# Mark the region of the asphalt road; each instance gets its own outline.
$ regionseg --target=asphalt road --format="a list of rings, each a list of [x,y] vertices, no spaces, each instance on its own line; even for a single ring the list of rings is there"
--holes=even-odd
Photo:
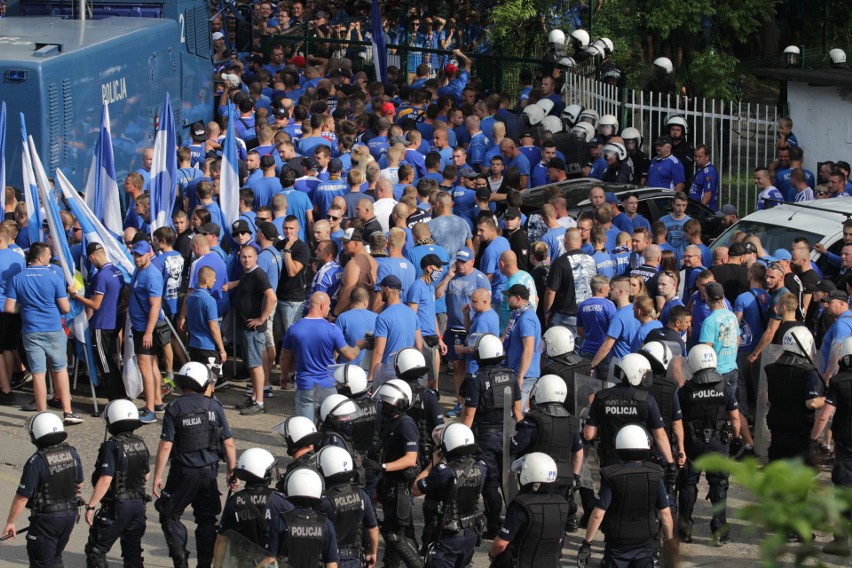
[[[733,527],[730,543],[721,548],[711,547],[709,537],[710,502],[703,499],[707,492],[707,485],[702,479],[695,515],[694,543],[682,546],[683,565],[706,566],[759,566],[759,537],[748,530],[744,523],[736,518],[736,510],[742,507],[747,496],[739,487],[731,486],[728,515]],[[216,394],[228,410],[228,417],[233,430],[238,453],[250,447],[264,447],[281,459],[282,467],[288,460],[282,438],[271,432],[273,427],[291,414],[294,404],[294,391],[275,390],[273,398],[267,401],[268,414],[247,417],[241,416],[232,408],[243,399],[242,388],[232,386]],[[0,509],[7,513],[19,479],[23,464],[34,451],[25,428],[25,421],[30,415],[11,407],[0,407]],[[90,477],[99,445],[104,440],[104,419],[91,417],[91,400],[82,394],[74,394],[74,408],[86,419],[82,425],[69,427],[69,442],[77,448],[81,456],[86,474],[83,496],[87,499],[91,492]],[[143,543],[145,562],[148,567],[172,567],[153,505],[149,503],[147,530]],[[89,532],[82,519],[75,529],[64,555],[65,566],[72,568],[85,567],[83,549]],[[27,560],[24,535],[0,544],[0,567],[26,565]],[[159,424],[145,425],[137,432],[146,440],[152,455],[152,470],[160,431]],[[575,551],[581,542],[581,532],[567,536],[563,566],[575,566]],[[488,567],[487,552],[491,542],[485,540],[474,556],[473,567],[484,568]],[[819,559],[827,566],[849,566],[847,559],[824,555]],[[602,536],[598,535],[595,545],[592,566],[600,562],[603,547]],[[117,544],[107,557],[113,566],[121,566],[120,550]],[[17,391],[19,403],[30,399],[30,391]],[[193,529],[191,513],[187,512],[184,516],[191,537]],[[25,512],[15,525],[20,529],[28,524]],[[446,408],[451,408],[452,402],[445,392],[441,399]],[[226,490],[223,472],[220,476],[220,489],[224,497]],[[831,539],[830,535],[818,534],[816,539],[822,543]],[[442,386],[451,384],[451,378],[441,375]],[[822,472],[821,479],[830,484],[828,475]],[[793,555],[788,555],[786,564],[793,565]],[[194,567],[194,552],[190,562]],[[194,551],[194,542],[188,547]]]

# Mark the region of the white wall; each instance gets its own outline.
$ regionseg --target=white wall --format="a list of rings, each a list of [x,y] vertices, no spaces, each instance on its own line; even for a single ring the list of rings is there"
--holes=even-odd
[[[788,87],[788,98],[793,126],[793,131],[797,138],[800,146],[805,150],[805,168],[817,173],[817,163],[828,160],[852,162],[852,91],[837,87],[827,87],[813,86],[798,82],[789,82]]]

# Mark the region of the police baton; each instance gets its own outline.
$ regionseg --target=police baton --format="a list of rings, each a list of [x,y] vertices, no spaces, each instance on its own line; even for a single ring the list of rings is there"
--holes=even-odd
[[[0,542],[2,542],[10,539],[13,538],[12,533],[8,533],[0,537]],[[16,534],[19,535],[25,533],[29,530],[29,526],[16,531]]]

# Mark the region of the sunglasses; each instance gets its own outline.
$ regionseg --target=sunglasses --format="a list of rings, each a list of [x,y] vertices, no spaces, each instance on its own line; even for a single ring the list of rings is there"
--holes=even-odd
[[[337,216],[333,216],[329,215],[328,217],[327,215],[327,220],[333,221],[337,221],[341,219],[341,218]]]
[[[829,192],[822,191],[819,191],[815,192],[816,197],[817,196],[825,196],[829,195]]]

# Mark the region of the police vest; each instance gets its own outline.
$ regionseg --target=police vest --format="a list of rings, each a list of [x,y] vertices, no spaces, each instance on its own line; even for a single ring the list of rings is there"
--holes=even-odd
[[[831,384],[838,394],[838,398],[836,401],[836,409],[832,425],[832,431],[836,439],[843,444],[849,444],[852,440],[852,372],[848,371],[842,371],[831,378]]]
[[[561,551],[564,528],[569,512],[569,504],[562,496],[548,492],[542,493],[529,492],[520,494],[514,499],[525,511],[529,520],[527,526],[513,551],[518,568],[552,568],[558,565],[558,561]]]
[[[138,499],[144,499],[146,495],[145,491],[146,483],[145,477],[148,470],[149,451],[143,439],[131,433],[126,433],[112,437],[108,443],[114,444],[118,452],[117,467],[110,488],[103,501],[112,501]]]
[[[33,498],[28,501],[27,506],[35,513],[52,513],[77,509],[77,497],[76,464],[71,447],[67,444],[61,444],[52,447],[39,449],[36,453],[44,460],[48,473],[48,478],[37,487]]]
[[[565,403],[566,408],[573,409],[575,404],[575,374],[590,375],[591,365],[591,361],[580,356],[574,353],[570,353],[551,359],[549,362],[542,370],[541,375],[554,374],[562,378],[566,385],[567,389],[567,393]]]
[[[775,433],[800,433],[809,432],[814,420],[814,412],[806,407],[803,393],[806,380],[813,367],[803,359],[792,355],[785,352],[776,362],[765,367],[767,378],[767,392],[770,405],[767,417],[767,427]]]
[[[211,420],[209,407],[211,398],[205,397],[202,407],[175,416],[175,447],[179,453],[188,453],[206,450],[222,454],[222,436],[223,428]]]
[[[274,491],[271,487],[260,485],[249,486],[233,495],[235,522],[236,520],[235,530],[248,540],[262,547],[266,545],[269,528],[269,519],[267,509],[269,499]]]
[[[658,464],[644,461],[639,467],[632,467],[626,464],[618,464],[607,466],[601,469],[602,479],[606,480],[612,491],[612,500],[603,522],[607,545],[626,546],[642,544],[655,537],[657,530],[656,505],[659,484],[663,477],[663,470]]]
[[[282,540],[278,555],[287,557],[287,564],[293,568],[317,568],[321,563],[326,535],[327,516],[312,510],[303,508],[297,508],[282,514],[287,526],[285,536]]]
[[[706,443],[712,437],[719,437],[727,421],[725,386],[724,378],[714,370],[696,372],[691,380],[684,385],[683,390],[684,394],[682,406],[683,418],[687,439],[693,444],[700,442]]]
[[[377,432],[376,423],[377,419],[376,402],[370,398],[360,398],[352,400],[361,411],[355,420],[352,421],[352,432],[351,439],[353,444],[353,448],[358,452],[363,454],[372,449],[376,445]]]
[[[661,415],[664,422],[664,427],[667,434],[671,434],[671,430],[672,416],[674,412],[674,406],[673,399],[678,388],[678,384],[675,380],[666,376],[662,376],[654,375],[652,383],[649,389],[649,393],[653,396],[660,409]]]
[[[422,458],[431,458],[434,448],[434,443],[431,436],[432,428],[430,428],[429,419],[426,412],[426,401],[428,389],[418,385],[412,387],[412,402],[406,413],[409,416],[417,423],[419,436],[419,456]]]
[[[453,473],[453,483],[443,502],[442,528],[453,531],[457,531],[469,528],[474,528],[481,519],[481,515],[478,504],[483,482],[482,468],[479,466],[479,462],[472,457],[468,457],[463,459],[450,461],[447,466]]]
[[[341,484],[328,489],[325,496],[329,499],[334,510],[334,519],[333,523],[337,537],[339,553],[341,557],[354,558],[360,558],[363,545],[362,540],[362,518],[365,507],[360,488],[354,484]]]
[[[595,396],[603,403],[603,419],[600,428],[600,438],[599,453],[612,459],[618,458],[615,452],[615,437],[622,427],[629,424],[636,424],[643,425],[647,423],[648,413],[647,399],[650,393],[631,387],[630,390],[610,388],[599,392]]]
[[[532,409],[526,414],[526,418],[533,420],[537,427],[537,435],[534,445],[529,452],[542,452],[551,456],[557,464],[557,484],[566,485],[570,483],[573,477],[571,463],[572,449],[575,438],[579,430],[579,421],[569,413],[561,404],[546,404]]]

